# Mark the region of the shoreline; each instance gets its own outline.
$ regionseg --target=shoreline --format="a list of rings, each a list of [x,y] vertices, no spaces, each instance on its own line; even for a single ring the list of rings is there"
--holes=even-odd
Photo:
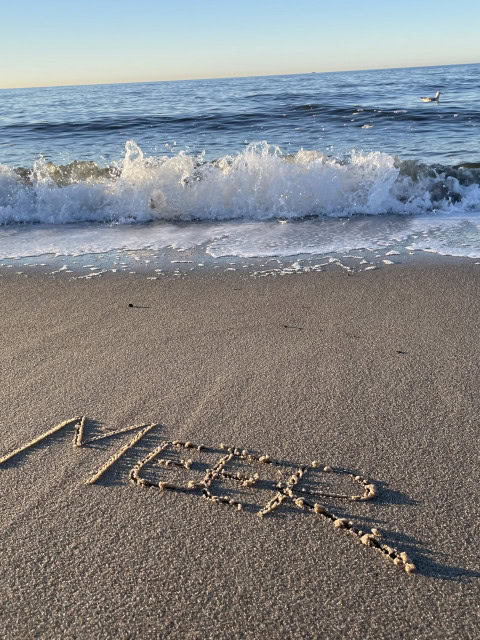
[[[428,266],[436,267],[465,265],[480,266],[480,258],[445,254],[426,250],[409,251],[398,245],[388,245],[382,249],[364,249],[316,254],[294,254],[290,256],[225,256],[217,257],[206,254],[205,248],[179,249],[168,247],[161,250],[146,249],[138,250],[115,249],[106,252],[84,253],[76,255],[46,254],[0,259],[0,278],[14,275],[25,277],[38,275],[47,276],[59,276],[64,279],[74,280],[78,278],[91,279],[106,275],[124,276],[139,275],[154,279],[172,275],[185,277],[232,273],[238,276],[257,277],[295,275],[341,271],[350,275],[358,275],[366,271],[403,267]]]
[[[3,376],[0,458],[73,416],[86,415],[85,439],[100,438],[86,447],[72,447],[73,432],[60,430],[0,467],[3,541],[2,622],[6,638],[28,637],[35,628],[41,637],[159,637],[310,637],[441,638],[473,637],[478,624],[478,558],[480,501],[477,488],[480,345],[480,273],[473,260],[430,256],[407,264],[390,265],[349,277],[336,264],[295,277],[250,277],[253,270],[189,272],[188,277],[148,279],[147,273],[106,273],[88,280],[31,269],[27,278],[1,270],[2,303],[0,314],[6,345],[1,353]],[[377,488],[376,498],[365,502],[323,497],[324,508],[367,532],[376,528],[385,544],[407,553],[418,570],[410,576],[324,518],[289,503],[260,519],[255,515],[271,498],[272,482],[316,459],[334,472],[306,478],[304,487],[315,493],[356,493],[348,472],[365,478]],[[221,456],[221,442],[257,457],[239,460],[232,474],[260,474],[257,485],[239,488],[234,478],[219,475],[217,492],[246,505],[241,511],[190,492],[139,488],[128,483],[129,472],[165,441],[202,444],[205,451],[169,454],[172,465],[148,463],[141,472],[156,481],[197,478]],[[160,424],[107,468],[98,482],[88,487],[85,480],[132,440],[136,432],[114,435],[110,431],[151,423]],[[264,454],[281,463],[278,469],[257,463]],[[190,469],[176,462],[193,459]]]

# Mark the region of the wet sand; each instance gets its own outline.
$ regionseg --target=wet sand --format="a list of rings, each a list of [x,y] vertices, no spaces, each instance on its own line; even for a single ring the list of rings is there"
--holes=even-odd
[[[0,319],[3,328],[0,456],[20,447],[68,418],[85,415],[84,440],[100,439],[74,448],[75,425],[69,425],[1,464],[1,626],[4,638],[123,638],[146,637],[225,638],[475,638],[478,633],[480,606],[478,435],[480,360],[480,267],[460,260],[385,268],[354,275],[332,272],[254,279],[231,273],[149,280],[144,275],[106,274],[88,281],[38,274],[2,276]],[[344,528],[335,528],[331,519],[289,500],[262,518],[257,514],[272,497],[272,484],[308,465],[304,487],[313,493],[357,493],[356,474],[374,484],[378,494],[368,502],[304,495],[365,533],[377,528],[380,542],[405,553],[417,569],[410,574]],[[166,440],[205,446],[203,451],[174,444],[141,469],[150,482],[201,479],[232,446],[249,453],[228,462],[231,477],[218,475],[211,487],[213,497],[227,496],[244,508],[205,499],[199,489],[179,491],[143,488],[128,481],[131,469]],[[85,482],[140,431],[136,430],[108,438],[103,427],[118,430],[137,424],[157,424],[90,484]],[[237,478],[253,477],[259,473],[257,482],[244,488]],[[191,469],[177,466],[192,458]]]

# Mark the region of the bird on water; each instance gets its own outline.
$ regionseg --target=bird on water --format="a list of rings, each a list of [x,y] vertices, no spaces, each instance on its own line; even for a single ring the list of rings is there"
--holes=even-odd
[[[441,94],[440,90],[439,92],[438,90],[435,96],[436,97],[421,97],[420,99],[425,102],[437,102],[439,101],[439,97]]]

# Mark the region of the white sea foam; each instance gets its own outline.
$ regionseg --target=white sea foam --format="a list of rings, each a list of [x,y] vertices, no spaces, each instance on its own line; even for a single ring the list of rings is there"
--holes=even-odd
[[[402,174],[393,156],[378,152],[361,153],[353,151],[346,162],[318,152],[301,150],[288,157],[266,143],[250,146],[236,156],[226,156],[210,163],[184,153],[147,159],[133,140],[126,143],[125,157],[116,170],[115,177],[108,177],[98,169],[82,179],[59,182],[58,175],[46,162],[37,162],[26,180],[9,167],[0,164],[0,224],[27,222],[58,224],[81,222],[140,223],[158,220],[171,221],[253,220],[290,219],[308,216],[349,216],[353,214],[416,214],[432,211],[480,210],[480,189],[478,184],[461,185],[455,178],[428,174],[413,178]]]
[[[26,256],[36,256],[49,254],[74,256],[105,253],[112,250],[124,250],[133,251],[145,249],[157,250],[167,247],[178,249],[189,249],[222,236],[226,233],[222,228],[215,225],[196,225],[180,226],[166,223],[158,225],[116,225],[112,226],[91,224],[85,225],[74,224],[60,225],[12,225],[0,230],[0,259],[15,258]]]
[[[49,254],[73,256],[94,253],[103,253],[113,250],[159,250],[169,247],[180,250],[201,248],[215,259],[230,256],[238,258],[309,255],[345,254],[352,251],[369,250],[378,252],[389,246],[403,247],[410,250],[430,250],[438,253],[459,256],[480,257],[480,221],[475,214],[453,215],[446,214],[417,216],[369,216],[346,219],[336,218],[314,218],[281,224],[277,221],[253,222],[226,221],[214,223],[187,223],[177,224],[161,222],[145,225],[108,225],[86,224],[51,225],[11,225],[0,231],[0,259]],[[397,249],[385,255],[399,255]]]
[[[364,249],[377,249],[396,244],[412,249],[428,249],[453,255],[480,256],[480,187],[474,179],[461,183],[454,175],[446,176],[430,168],[401,169],[393,157],[382,153],[352,153],[347,160],[334,159],[316,151],[303,151],[287,157],[266,144],[251,146],[235,156],[226,156],[212,163],[180,153],[174,156],[146,158],[135,142],[127,142],[124,160],[112,172],[78,163],[70,173],[41,161],[27,175],[0,164],[0,222],[4,225],[0,232],[0,259],[44,254],[71,255],[106,252],[113,249],[130,250],[172,248],[187,249],[202,245],[210,256],[264,257],[346,252]]]

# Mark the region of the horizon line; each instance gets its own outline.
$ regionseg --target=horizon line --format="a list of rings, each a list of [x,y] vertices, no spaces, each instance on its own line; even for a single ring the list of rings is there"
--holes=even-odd
[[[441,67],[468,66],[480,64],[480,62],[466,62],[464,63],[443,64],[429,65],[412,65],[393,67],[379,67],[363,69],[348,69],[325,71],[312,71],[296,73],[253,74],[230,76],[216,76],[197,78],[185,78],[165,80],[145,80],[110,82],[100,82],[69,84],[35,85],[12,87],[0,87],[0,91],[7,90],[38,89],[43,88],[63,88],[72,87],[107,86],[129,84],[152,84],[172,82],[200,82],[208,80],[223,80],[245,78],[279,77],[284,76],[307,75],[319,75],[337,73],[364,72],[369,71],[389,70],[412,69]]]

